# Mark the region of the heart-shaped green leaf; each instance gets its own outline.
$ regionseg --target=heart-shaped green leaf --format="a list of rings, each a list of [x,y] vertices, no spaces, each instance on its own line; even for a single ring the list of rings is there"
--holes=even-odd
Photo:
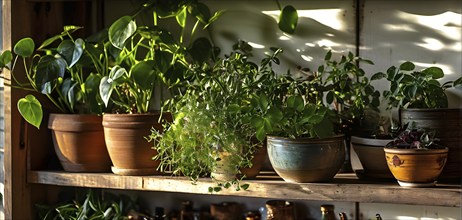
[[[42,107],[39,101],[32,95],[27,95],[27,96],[18,100],[17,106],[20,113],[25,120],[32,125],[39,129],[43,116]]]
[[[22,57],[28,57],[32,55],[35,49],[35,45],[34,41],[30,38],[24,38],[20,40],[15,44],[13,52]]]

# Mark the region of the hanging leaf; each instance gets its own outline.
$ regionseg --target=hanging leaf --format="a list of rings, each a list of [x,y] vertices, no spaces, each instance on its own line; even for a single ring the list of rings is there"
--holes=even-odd
[[[22,57],[28,57],[32,55],[35,49],[35,45],[34,41],[30,38],[23,38],[15,44],[13,51],[18,55]]]
[[[293,6],[289,5],[283,8],[280,15],[278,24],[280,30],[287,33],[292,34],[294,33],[297,26],[298,20],[298,15],[297,11]]]
[[[39,129],[43,116],[42,107],[39,101],[32,95],[27,95],[27,96],[18,100],[17,106],[20,113],[25,120],[32,125]]]

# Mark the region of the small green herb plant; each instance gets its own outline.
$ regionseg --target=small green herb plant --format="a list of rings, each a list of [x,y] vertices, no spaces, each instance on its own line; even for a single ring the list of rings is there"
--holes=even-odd
[[[175,104],[168,109],[174,116],[174,123],[167,124],[163,133],[153,130],[151,137],[154,142],[154,148],[160,153],[154,158],[161,161],[159,168],[163,170],[171,169],[174,175],[179,174],[187,176],[194,182],[201,176],[205,176],[217,171],[217,167],[226,166],[232,177],[230,181],[218,182],[216,187],[211,187],[210,192],[216,191],[234,186],[236,190],[247,189],[248,184],[240,184],[240,172],[239,168],[251,166],[251,154],[257,147],[252,140],[255,136],[255,131],[251,123],[253,116],[253,108],[251,104],[252,96],[259,88],[264,80],[259,75],[262,71],[266,71],[270,62],[264,62],[261,67],[248,60],[248,56],[239,52],[234,52],[224,58],[220,58],[211,67],[207,64],[190,69],[194,80],[183,94],[172,101]]]

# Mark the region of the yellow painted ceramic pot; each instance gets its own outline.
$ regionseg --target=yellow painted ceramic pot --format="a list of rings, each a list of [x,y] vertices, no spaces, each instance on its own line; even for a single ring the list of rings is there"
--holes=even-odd
[[[448,148],[440,149],[406,149],[384,148],[386,161],[389,168],[393,175],[401,186],[410,187],[423,187],[434,186],[446,163],[448,155]]]

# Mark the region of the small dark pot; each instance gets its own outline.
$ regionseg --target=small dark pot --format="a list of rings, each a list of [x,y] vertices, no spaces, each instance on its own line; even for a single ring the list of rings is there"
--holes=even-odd
[[[295,182],[299,183],[314,182],[329,182],[337,174],[345,160],[345,155],[344,136],[336,136],[329,138],[318,139],[310,138],[304,138],[294,139],[272,136],[268,136],[267,139],[268,154],[272,165],[277,174],[287,182]]]

